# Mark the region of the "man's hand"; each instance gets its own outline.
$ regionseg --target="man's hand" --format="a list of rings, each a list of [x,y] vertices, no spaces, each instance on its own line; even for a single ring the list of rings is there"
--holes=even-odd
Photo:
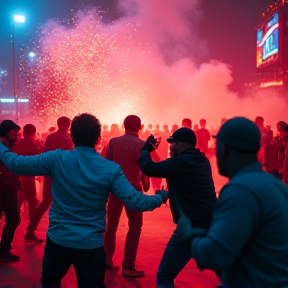
[[[192,228],[192,225],[190,219],[183,214],[182,214],[180,218],[177,223],[177,227],[176,232],[186,246],[189,247],[193,238],[206,235],[206,230],[201,228]]]
[[[141,151],[145,151],[145,150],[149,152],[149,153],[156,149],[159,146],[156,146],[157,142],[157,141],[153,135],[150,135],[147,139],[144,145],[141,150]]]
[[[166,205],[166,203],[169,198],[169,191],[163,190],[157,190],[155,194],[157,195],[158,194],[162,197],[164,205],[165,203]]]

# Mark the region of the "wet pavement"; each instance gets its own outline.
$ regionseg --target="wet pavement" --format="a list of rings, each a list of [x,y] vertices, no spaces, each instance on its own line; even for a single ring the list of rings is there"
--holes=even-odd
[[[138,270],[145,270],[146,277],[131,280],[122,278],[120,269],[117,273],[113,272],[106,273],[106,283],[107,287],[133,287],[137,288],[146,287],[156,287],[156,272],[166,245],[172,232],[175,227],[172,221],[170,212],[166,205],[152,212],[146,212],[144,215],[144,224],[139,247],[136,265]],[[33,244],[22,241],[23,239],[28,222],[27,215],[21,212],[22,221],[16,232],[12,252],[21,257],[21,261],[13,264],[8,264],[0,263],[0,288],[36,288],[41,287],[40,281],[41,273],[41,263],[43,254],[44,244]],[[201,272],[193,260],[191,260],[181,273],[177,277],[175,287],[189,287],[202,288],[215,287],[217,283],[217,278],[213,272],[209,271]],[[117,233],[117,245],[114,260],[115,265],[121,266],[124,245],[126,234],[128,227],[125,212],[122,215],[119,227]],[[72,288],[77,287],[75,274],[73,266],[62,280],[62,288]],[[48,223],[48,216],[47,213],[41,221],[37,231],[37,235],[44,238]],[[1,230],[4,224],[4,219],[0,220]]]
[[[144,212],[144,223],[139,246],[136,265],[137,269],[146,271],[145,277],[137,279],[126,279],[121,276],[121,268],[117,273],[113,272],[106,273],[106,287],[112,287],[151,288],[156,287],[156,272],[166,245],[175,227],[172,221],[170,209],[164,205],[152,212]],[[44,246],[46,244],[34,244],[28,243],[23,240],[26,228],[29,222],[27,214],[22,211],[21,216],[22,220],[16,232],[13,244],[13,249],[11,252],[21,257],[20,262],[10,264],[0,263],[0,288],[36,288],[41,287],[40,281],[41,275],[41,268]],[[184,287],[205,288],[216,287],[218,283],[218,279],[212,271],[200,271],[195,263],[192,259],[178,276],[175,282],[175,287],[180,288]],[[128,223],[125,211],[123,211],[119,226],[117,233],[117,245],[113,264],[121,266],[123,254],[125,239],[128,227]],[[67,274],[63,279],[62,284],[63,288],[77,288],[76,275],[72,266]],[[40,238],[45,238],[48,225],[48,214],[45,214],[38,227],[37,234]],[[218,191],[224,182],[221,178],[215,185]],[[0,219],[0,230],[1,232],[4,224],[4,219]]]

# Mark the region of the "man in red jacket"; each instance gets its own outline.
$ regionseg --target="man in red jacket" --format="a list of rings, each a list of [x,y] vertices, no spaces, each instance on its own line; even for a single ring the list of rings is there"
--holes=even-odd
[[[119,164],[128,180],[135,189],[139,191],[147,191],[149,188],[149,178],[145,176],[141,173],[138,161],[141,149],[145,143],[143,140],[139,139],[139,132],[142,128],[140,117],[133,115],[131,115],[126,117],[124,121],[125,135],[111,139],[108,145],[107,153],[105,158]],[[128,233],[126,239],[124,251],[124,259],[122,265],[122,277],[140,277],[144,276],[144,271],[139,271],[135,269],[136,256],[141,232],[143,217],[143,213],[131,209],[125,206],[126,213],[129,221],[128,223],[129,227]],[[107,260],[106,259],[107,269],[117,271],[119,267],[113,265],[113,256],[115,251],[116,237],[116,233],[119,221],[124,204],[121,200],[112,194],[110,194],[107,209],[108,222],[105,235],[104,244]]]

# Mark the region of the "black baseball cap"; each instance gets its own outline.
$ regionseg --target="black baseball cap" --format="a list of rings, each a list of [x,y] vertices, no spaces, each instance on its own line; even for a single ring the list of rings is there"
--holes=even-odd
[[[227,146],[239,151],[247,152],[252,153],[256,153],[260,150],[261,133],[257,125],[252,121],[246,118],[242,117],[237,117],[228,120],[222,125],[217,135],[213,137],[227,145]]]
[[[11,120],[3,120],[0,125],[0,137],[5,137],[6,135],[6,134],[15,129],[19,130],[22,128],[19,126]]]
[[[168,143],[174,143],[175,141],[191,143],[191,144],[196,145],[197,141],[196,135],[195,135],[194,131],[188,128],[184,127],[182,127],[175,131],[167,140]]]

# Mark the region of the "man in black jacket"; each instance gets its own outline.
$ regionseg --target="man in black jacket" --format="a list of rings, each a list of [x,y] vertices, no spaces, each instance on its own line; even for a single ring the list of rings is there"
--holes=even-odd
[[[158,163],[154,163],[151,158],[150,154],[157,146],[155,138],[150,136],[143,147],[140,155],[139,162],[142,173],[148,176],[153,177],[166,178],[168,187],[170,194],[170,205],[174,223],[177,224],[179,217],[180,209],[190,220],[193,227],[209,228],[216,199],[216,194],[209,161],[204,154],[195,148],[197,142],[195,133],[191,129],[183,127],[177,130],[166,140],[171,144],[170,149],[172,156],[171,158]],[[179,273],[191,259],[191,255],[189,249],[181,242],[175,230],[168,243],[161,261],[157,274],[157,280],[159,284],[168,283],[172,283]]]

